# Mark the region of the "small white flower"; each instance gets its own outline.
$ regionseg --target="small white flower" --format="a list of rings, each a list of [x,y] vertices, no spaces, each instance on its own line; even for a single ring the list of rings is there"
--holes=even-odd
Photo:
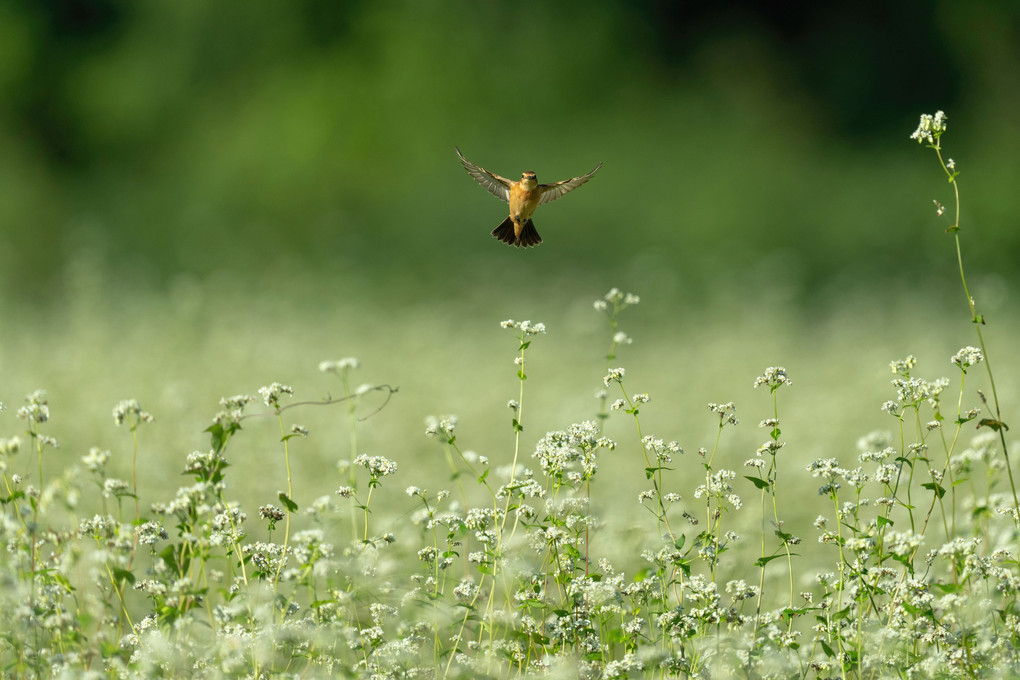
[[[124,425],[125,420],[129,420],[129,424],[134,425],[144,422],[153,422],[155,418],[149,413],[142,410],[137,400],[132,399],[119,402],[113,409],[113,417],[117,426]]]
[[[611,382],[621,382],[625,374],[625,369],[621,367],[622,368],[610,368],[607,374],[603,379],[604,385],[608,388]]]
[[[978,348],[971,346],[961,348],[951,359],[951,362],[964,370],[983,361],[984,359],[982,351]]]
[[[292,387],[276,382],[274,382],[267,386],[260,387],[258,391],[260,395],[263,399],[266,406],[278,407],[280,398],[284,394],[293,396],[294,392]]]
[[[342,373],[351,370],[356,369],[360,367],[360,363],[358,359],[353,357],[346,357],[338,360],[329,360],[320,362],[319,369],[322,372],[329,372]]]
[[[934,144],[937,139],[947,130],[947,115],[942,111],[938,111],[933,116],[929,114],[922,114],[917,129],[909,136],[920,144],[926,141],[930,144]]]
[[[783,367],[767,367],[762,376],[757,377],[753,386],[756,388],[760,386],[767,385],[773,390],[783,385],[792,384],[786,374],[786,369]]]

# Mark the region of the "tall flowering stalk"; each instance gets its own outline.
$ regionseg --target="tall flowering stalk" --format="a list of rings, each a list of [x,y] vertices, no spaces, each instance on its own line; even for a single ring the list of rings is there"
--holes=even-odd
[[[669,522],[667,507],[674,497],[663,492],[663,470],[671,469],[665,466],[672,461],[671,454],[683,452],[674,441],[670,446],[655,446],[656,438],[643,435],[639,416],[640,408],[651,400],[649,393],[630,393],[624,385],[625,367],[613,367],[612,363],[616,358],[616,351],[621,345],[631,344],[632,340],[627,334],[619,330],[619,315],[622,310],[640,302],[639,296],[631,293],[623,293],[619,288],[612,288],[603,298],[595,301],[594,309],[608,316],[611,335],[609,350],[606,356],[608,370],[602,380],[605,388],[596,393],[601,405],[598,417],[603,420],[608,417],[608,410],[617,411],[621,410],[633,417],[638,438],[645,464],[645,476],[652,481],[653,489],[642,495],[641,501],[654,500],[657,505],[655,512],[659,525],[664,527],[672,542],[676,543],[677,537]],[[610,395],[609,391],[614,384],[619,387],[622,397],[615,400],[606,408]]]
[[[140,521],[140,511],[138,497],[137,472],[138,442],[137,428],[143,423],[150,423],[154,421],[153,415],[141,409],[138,401],[134,399],[120,401],[113,409],[113,418],[117,426],[127,425],[132,435],[132,495],[134,499],[136,514],[136,520]]]
[[[270,385],[259,388],[259,393],[266,405],[274,409],[280,429],[281,437],[284,448],[284,455],[287,483],[287,494],[280,493],[279,498],[284,505],[286,511],[283,546],[282,551],[277,564],[273,581],[273,589],[276,590],[283,567],[287,560],[287,552],[290,535],[291,516],[299,508],[293,500],[293,490],[289,451],[289,441],[290,437],[285,430],[280,400],[283,395],[293,396],[294,392],[292,387],[274,381]]]
[[[789,607],[792,612],[794,605],[794,590],[792,556],[790,545],[799,542],[797,538],[784,530],[784,524],[779,515],[777,500],[777,484],[779,476],[779,468],[776,455],[785,444],[780,439],[781,433],[778,404],[777,392],[781,387],[791,384],[784,367],[769,367],[754,381],[754,387],[768,387],[773,401],[773,416],[762,421],[761,426],[769,431],[770,438],[758,448],[757,457],[767,462],[764,476],[756,478],[748,477],[761,491],[762,519],[761,554],[756,564],[760,569],[758,595],[758,612],[755,617],[760,617],[766,567],[769,562],[785,554],[788,565],[789,579]],[[766,495],[771,501],[771,513],[775,536],[779,539],[782,552],[775,551],[768,555],[766,548]],[[789,622],[788,633],[792,628],[793,620],[791,615]]]
[[[616,358],[617,349],[623,345],[631,344],[632,340],[627,334],[619,330],[619,322],[618,318],[621,311],[640,302],[639,296],[631,293],[625,293],[614,287],[602,298],[595,301],[594,306],[595,310],[606,314],[610,328],[610,345],[606,355],[607,369],[611,367]],[[596,395],[600,402],[599,420],[605,420],[609,416],[607,408],[609,395],[607,390],[600,390]]]
[[[523,429],[524,386],[527,379],[526,369],[526,351],[530,346],[534,336],[545,333],[546,329],[543,323],[532,323],[528,320],[518,322],[511,319],[501,322],[501,328],[513,330],[519,343],[517,356],[514,361],[517,370],[516,374],[519,384],[518,399],[508,402],[508,407],[513,411],[512,426],[514,433],[514,454],[510,469],[510,481],[506,488],[507,492],[497,539],[497,554],[501,550],[503,542],[503,532],[512,499],[516,496],[515,489],[517,471],[520,454],[521,436]]]
[[[36,535],[38,520],[40,493],[45,488],[43,474],[42,455],[45,448],[58,448],[58,443],[54,438],[41,432],[40,425],[48,421],[50,414],[47,395],[44,390],[37,390],[26,397],[26,405],[17,410],[17,416],[28,423],[27,434],[36,453],[38,470],[38,488],[34,490],[31,486],[19,494],[29,500],[33,515],[31,523],[26,521],[20,511],[22,523],[28,531],[30,542],[30,571],[34,580],[37,566],[38,550]],[[12,492],[11,498],[18,497]]]
[[[737,534],[731,530],[724,531],[724,520],[731,511],[735,512],[742,508],[742,499],[734,492],[731,482],[737,477],[733,470],[713,468],[715,457],[719,450],[723,430],[727,426],[736,426],[738,423],[733,402],[721,403],[712,402],[707,405],[710,412],[718,416],[718,427],[714,444],[710,453],[704,446],[698,450],[705,473],[705,481],[696,488],[693,495],[695,499],[704,499],[705,509],[705,527],[694,540],[693,545],[697,549],[700,556],[708,562],[709,573],[713,583],[715,583],[722,554],[727,550],[729,544],[738,540]],[[684,516],[690,524],[697,525],[698,519],[684,511]]]
[[[502,328],[512,330],[518,342],[518,355],[514,361],[519,388],[517,399],[509,401],[508,405],[513,412],[512,427],[514,434],[514,453],[510,468],[510,476],[508,484],[501,488],[497,495],[502,495],[504,502],[502,509],[497,508],[498,522],[495,538],[494,573],[494,581],[498,577],[502,580],[503,590],[509,598],[510,589],[505,568],[506,564],[504,548],[508,540],[505,529],[506,522],[511,509],[513,500],[518,497],[519,486],[517,476],[523,427],[524,386],[527,379],[526,368],[526,352],[535,336],[546,333],[545,325],[540,322],[533,324],[530,320],[518,321],[507,319],[500,323]],[[495,587],[490,592],[487,614],[491,614],[494,605]],[[495,629],[491,625],[489,629],[491,646]],[[511,535],[517,530],[515,522]]]
[[[954,191],[954,221],[945,231],[953,234],[961,282],[984,361],[992,394],[992,403],[995,417],[982,419],[978,426],[986,426],[998,432],[1006,463],[1006,467],[1014,503],[1014,521],[1020,525],[1020,504],[1009,459],[1009,454],[1004,432],[1009,429],[1002,419],[1000,405],[990,358],[983,338],[982,327],[985,323],[984,315],[978,313],[976,304],[969,291],[964,270],[960,237],[960,203],[958,179],[959,174],[955,161],[951,158],[944,159],[942,153],[941,138],[947,129],[947,115],[942,111],[938,111],[933,115],[922,113],[918,127],[909,137],[920,144],[924,144],[935,151],[939,163]],[[944,212],[943,206],[936,201],[937,215],[941,216]]]
[[[350,378],[352,372],[360,367],[359,359],[352,357],[347,357],[337,360],[322,361],[319,365],[319,370],[324,373],[334,373],[342,383],[343,397],[346,401],[349,425],[349,448],[347,461],[353,460],[358,454],[357,409],[363,390],[352,391]],[[352,463],[347,465],[349,475],[348,483],[352,488],[356,488],[356,472],[355,467]],[[352,534],[356,532],[356,516],[352,513],[351,518]]]

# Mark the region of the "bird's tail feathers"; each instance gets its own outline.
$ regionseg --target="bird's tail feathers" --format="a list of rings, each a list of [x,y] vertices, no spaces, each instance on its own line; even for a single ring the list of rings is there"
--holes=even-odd
[[[499,240],[510,245],[515,245],[514,225],[510,217],[508,217],[492,231],[492,235]]]
[[[508,216],[503,222],[492,231],[492,235],[497,239],[503,242],[516,247],[528,247],[535,246],[543,242],[535,227],[531,218],[525,221],[519,239],[515,236],[513,220]]]
[[[519,241],[520,245],[525,247],[536,246],[543,242],[531,219],[526,219]]]

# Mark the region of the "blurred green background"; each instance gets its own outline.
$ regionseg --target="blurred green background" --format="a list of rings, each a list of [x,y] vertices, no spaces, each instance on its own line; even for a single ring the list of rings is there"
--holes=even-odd
[[[222,272],[254,282],[345,271],[405,299],[414,287],[454,295],[480,279],[542,277],[551,271],[569,279],[638,279],[642,288],[681,297],[722,284],[786,282],[802,294],[843,289],[865,279],[923,275],[948,257],[930,201],[948,196],[931,159],[906,140],[920,113],[942,108],[950,115],[949,155],[959,157],[965,192],[964,223],[984,246],[969,253],[977,269],[1010,270],[1020,251],[1020,232],[1010,220],[1017,212],[1020,9],[1011,1],[866,3],[847,7],[762,3],[560,2],[551,4],[267,1],[246,8],[223,2],[4,1],[0,6],[0,214],[4,235],[0,275],[7,296],[59,297],[67,265],[83,258],[120,282],[164,290],[182,276],[209,277]],[[489,235],[503,208],[467,179],[452,153],[455,144],[481,166],[511,177],[530,168],[547,182],[580,174],[604,161],[598,184],[541,212],[538,223],[549,246],[526,254],[495,246]]]
[[[887,361],[914,352],[928,378],[949,374],[948,356],[974,340],[957,274],[948,216],[936,218],[932,198],[952,206],[951,191],[932,153],[908,139],[921,113],[949,113],[945,147],[961,171],[963,238],[972,291],[989,318],[990,352],[998,351],[1003,395],[1016,397],[1014,338],[1020,203],[1020,6],[1012,0],[842,3],[554,2],[263,2],[2,0],[0,4],[0,398],[13,408],[30,389],[50,389],[56,433],[68,442],[67,461],[95,445],[125,447],[128,436],[114,430],[108,411],[120,399],[135,397],[158,418],[148,436],[155,485],[193,449],[208,447],[202,432],[219,398],[280,379],[311,399],[339,389],[316,371],[318,360],[357,355],[364,365],[355,382],[389,382],[402,388],[386,410],[361,425],[363,449],[417,465],[435,450],[420,434],[428,413],[460,413],[464,445],[501,460],[510,437],[506,399],[516,396],[513,341],[497,324],[507,316],[546,322],[551,333],[535,342],[526,449],[543,433],[595,414],[609,332],[590,304],[614,285],[643,296],[622,324],[636,342],[619,354],[638,390],[653,393],[646,430],[695,450],[715,437],[705,402],[735,400],[747,423],[730,448],[732,462],[751,456],[763,437],[753,426],[772,407],[750,384],[766,365],[785,364],[792,376],[790,446],[802,462],[823,453],[853,455],[855,438],[887,423],[877,406],[889,397]],[[544,245],[523,252],[491,238],[506,209],[469,178],[452,152],[455,144],[475,163],[511,178],[528,168],[544,182],[565,179],[605,164],[592,182],[536,214]],[[313,446],[298,474],[311,475],[346,452],[343,414],[297,416],[337,429]],[[275,493],[280,483],[255,468],[253,498]],[[21,429],[11,407],[0,422],[9,433]],[[269,457],[278,449],[271,428],[262,441]]]

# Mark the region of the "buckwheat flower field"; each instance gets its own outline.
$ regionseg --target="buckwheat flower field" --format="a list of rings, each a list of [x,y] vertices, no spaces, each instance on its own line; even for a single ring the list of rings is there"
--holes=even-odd
[[[112,312],[104,285],[81,270],[77,298],[58,324],[24,316],[8,353],[20,360],[7,371],[0,425],[3,559],[0,563],[0,669],[9,677],[366,678],[762,678],[1009,677],[1020,673],[1020,508],[1013,469],[1017,452],[1010,428],[1017,402],[1016,316],[987,319],[965,270],[968,229],[960,223],[957,163],[943,156],[946,115],[923,115],[913,138],[934,170],[945,174],[956,197],[933,216],[960,269],[944,272],[963,290],[949,303],[926,291],[887,295],[886,305],[806,320],[779,302],[708,305],[700,315],[670,311],[651,291],[558,289],[461,310],[378,309],[341,295],[328,313],[280,299],[253,302],[234,289],[208,299],[184,283],[169,297],[126,296]]]

